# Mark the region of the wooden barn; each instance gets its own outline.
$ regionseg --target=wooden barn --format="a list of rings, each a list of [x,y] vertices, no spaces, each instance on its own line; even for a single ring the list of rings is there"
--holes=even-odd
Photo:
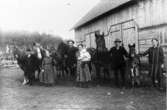
[[[151,40],[153,37],[157,37],[159,39],[160,43],[163,48],[165,52],[166,58],[167,58],[167,0],[101,0],[98,4],[83,17],[73,28],[75,31],[75,38],[76,42],[80,42],[85,43],[87,47],[92,47],[96,48],[95,38],[94,33],[96,31],[100,31],[105,33],[105,36],[106,46],[109,50],[113,45],[113,43],[116,37],[122,39],[123,43],[126,49],[129,43],[136,43],[138,52],[141,52],[147,49],[151,44]],[[165,60],[167,63],[167,59]]]

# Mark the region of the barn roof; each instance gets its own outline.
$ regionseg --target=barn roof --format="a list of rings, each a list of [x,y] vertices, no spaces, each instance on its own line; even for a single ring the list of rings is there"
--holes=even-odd
[[[82,18],[76,23],[72,29],[74,29],[78,28],[87,23],[95,19],[96,18],[97,18],[102,15],[118,7],[127,3],[131,1],[134,1],[132,0],[101,0],[101,2],[100,2],[93,8]]]

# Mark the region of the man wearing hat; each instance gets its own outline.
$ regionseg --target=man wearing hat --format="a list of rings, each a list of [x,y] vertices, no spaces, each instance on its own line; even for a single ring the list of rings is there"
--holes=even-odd
[[[115,80],[115,84],[118,86],[123,86],[121,87],[125,86],[125,57],[128,57],[128,54],[124,47],[123,47],[120,39],[117,39],[114,41],[115,45],[115,46],[110,49],[111,62],[111,66],[114,72]],[[119,76],[121,76],[121,79],[123,80],[120,80]]]
[[[68,40],[67,42],[70,47],[73,47],[75,42],[72,40]]]
[[[77,62],[76,53],[78,50],[75,46],[74,48],[74,43],[76,43],[72,40],[68,40],[67,42],[69,46],[69,48],[67,52],[67,56],[66,60],[67,66],[71,75],[73,76],[71,77],[74,77],[76,73],[76,66]]]
[[[159,42],[157,38],[153,38],[152,41],[152,47],[151,47],[143,53],[139,55],[144,56],[148,55],[149,65],[150,71],[149,73],[152,78],[152,82],[154,87],[160,87],[161,89],[161,81],[162,71],[164,68],[164,56],[163,49],[160,47]]]

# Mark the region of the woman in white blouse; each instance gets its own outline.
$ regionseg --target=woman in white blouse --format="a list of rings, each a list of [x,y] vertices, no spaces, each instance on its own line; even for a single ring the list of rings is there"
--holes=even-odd
[[[78,47],[79,49],[77,57],[78,60],[77,65],[77,81],[79,86],[82,87],[88,87],[88,82],[91,81],[91,76],[90,72],[89,67],[88,65],[91,59],[91,57],[89,53],[86,49],[82,44],[79,44]]]

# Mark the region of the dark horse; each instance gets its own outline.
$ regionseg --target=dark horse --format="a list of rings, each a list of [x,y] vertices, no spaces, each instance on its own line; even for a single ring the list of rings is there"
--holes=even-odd
[[[136,53],[135,44],[130,45],[132,44],[127,45],[129,46],[129,57],[128,64],[130,72],[129,71],[130,75],[131,85],[134,87],[136,83],[139,87],[140,83],[140,76],[139,69],[140,59],[138,55]]]
[[[42,61],[40,60],[43,60],[38,58],[38,53],[30,51],[29,49],[28,51],[18,48],[19,47],[15,47],[13,52],[14,56],[15,57],[20,68],[23,70],[24,74],[24,80],[23,84],[26,85],[24,84],[29,84],[31,85],[34,80],[35,82],[35,71],[39,71],[40,70],[40,66]]]
[[[57,69],[61,74],[62,77],[66,77],[67,76],[71,78],[75,78],[76,72],[76,67],[77,63],[76,65],[77,61],[76,54],[78,50],[76,47],[71,47],[67,44],[65,42],[61,42],[58,46],[58,47],[54,55],[53,56],[54,62],[56,63],[54,63]]]
[[[97,79],[101,79],[101,69],[103,69],[102,74],[103,72],[105,80],[107,77],[108,79],[110,68],[110,56],[109,52],[106,47],[104,36],[104,32],[103,34],[99,34],[101,33],[97,31],[98,32],[95,32],[96,47],[97,45],[96,50],[95,48],[94,52],[91,52],[91,56],[92,56],[91,62],[95,65],[96,71],[96,75]]]
[[[56,51],[52,54],[54,65],[56,67],[56,71],[59,73],[58,76],[61,77],[65,78],[67,76],[68,72],[68,68],[66,62],[67,54],[67,50],[68,52],[69,47],[66,43],[62,42],[58,45],[58,46]]]

